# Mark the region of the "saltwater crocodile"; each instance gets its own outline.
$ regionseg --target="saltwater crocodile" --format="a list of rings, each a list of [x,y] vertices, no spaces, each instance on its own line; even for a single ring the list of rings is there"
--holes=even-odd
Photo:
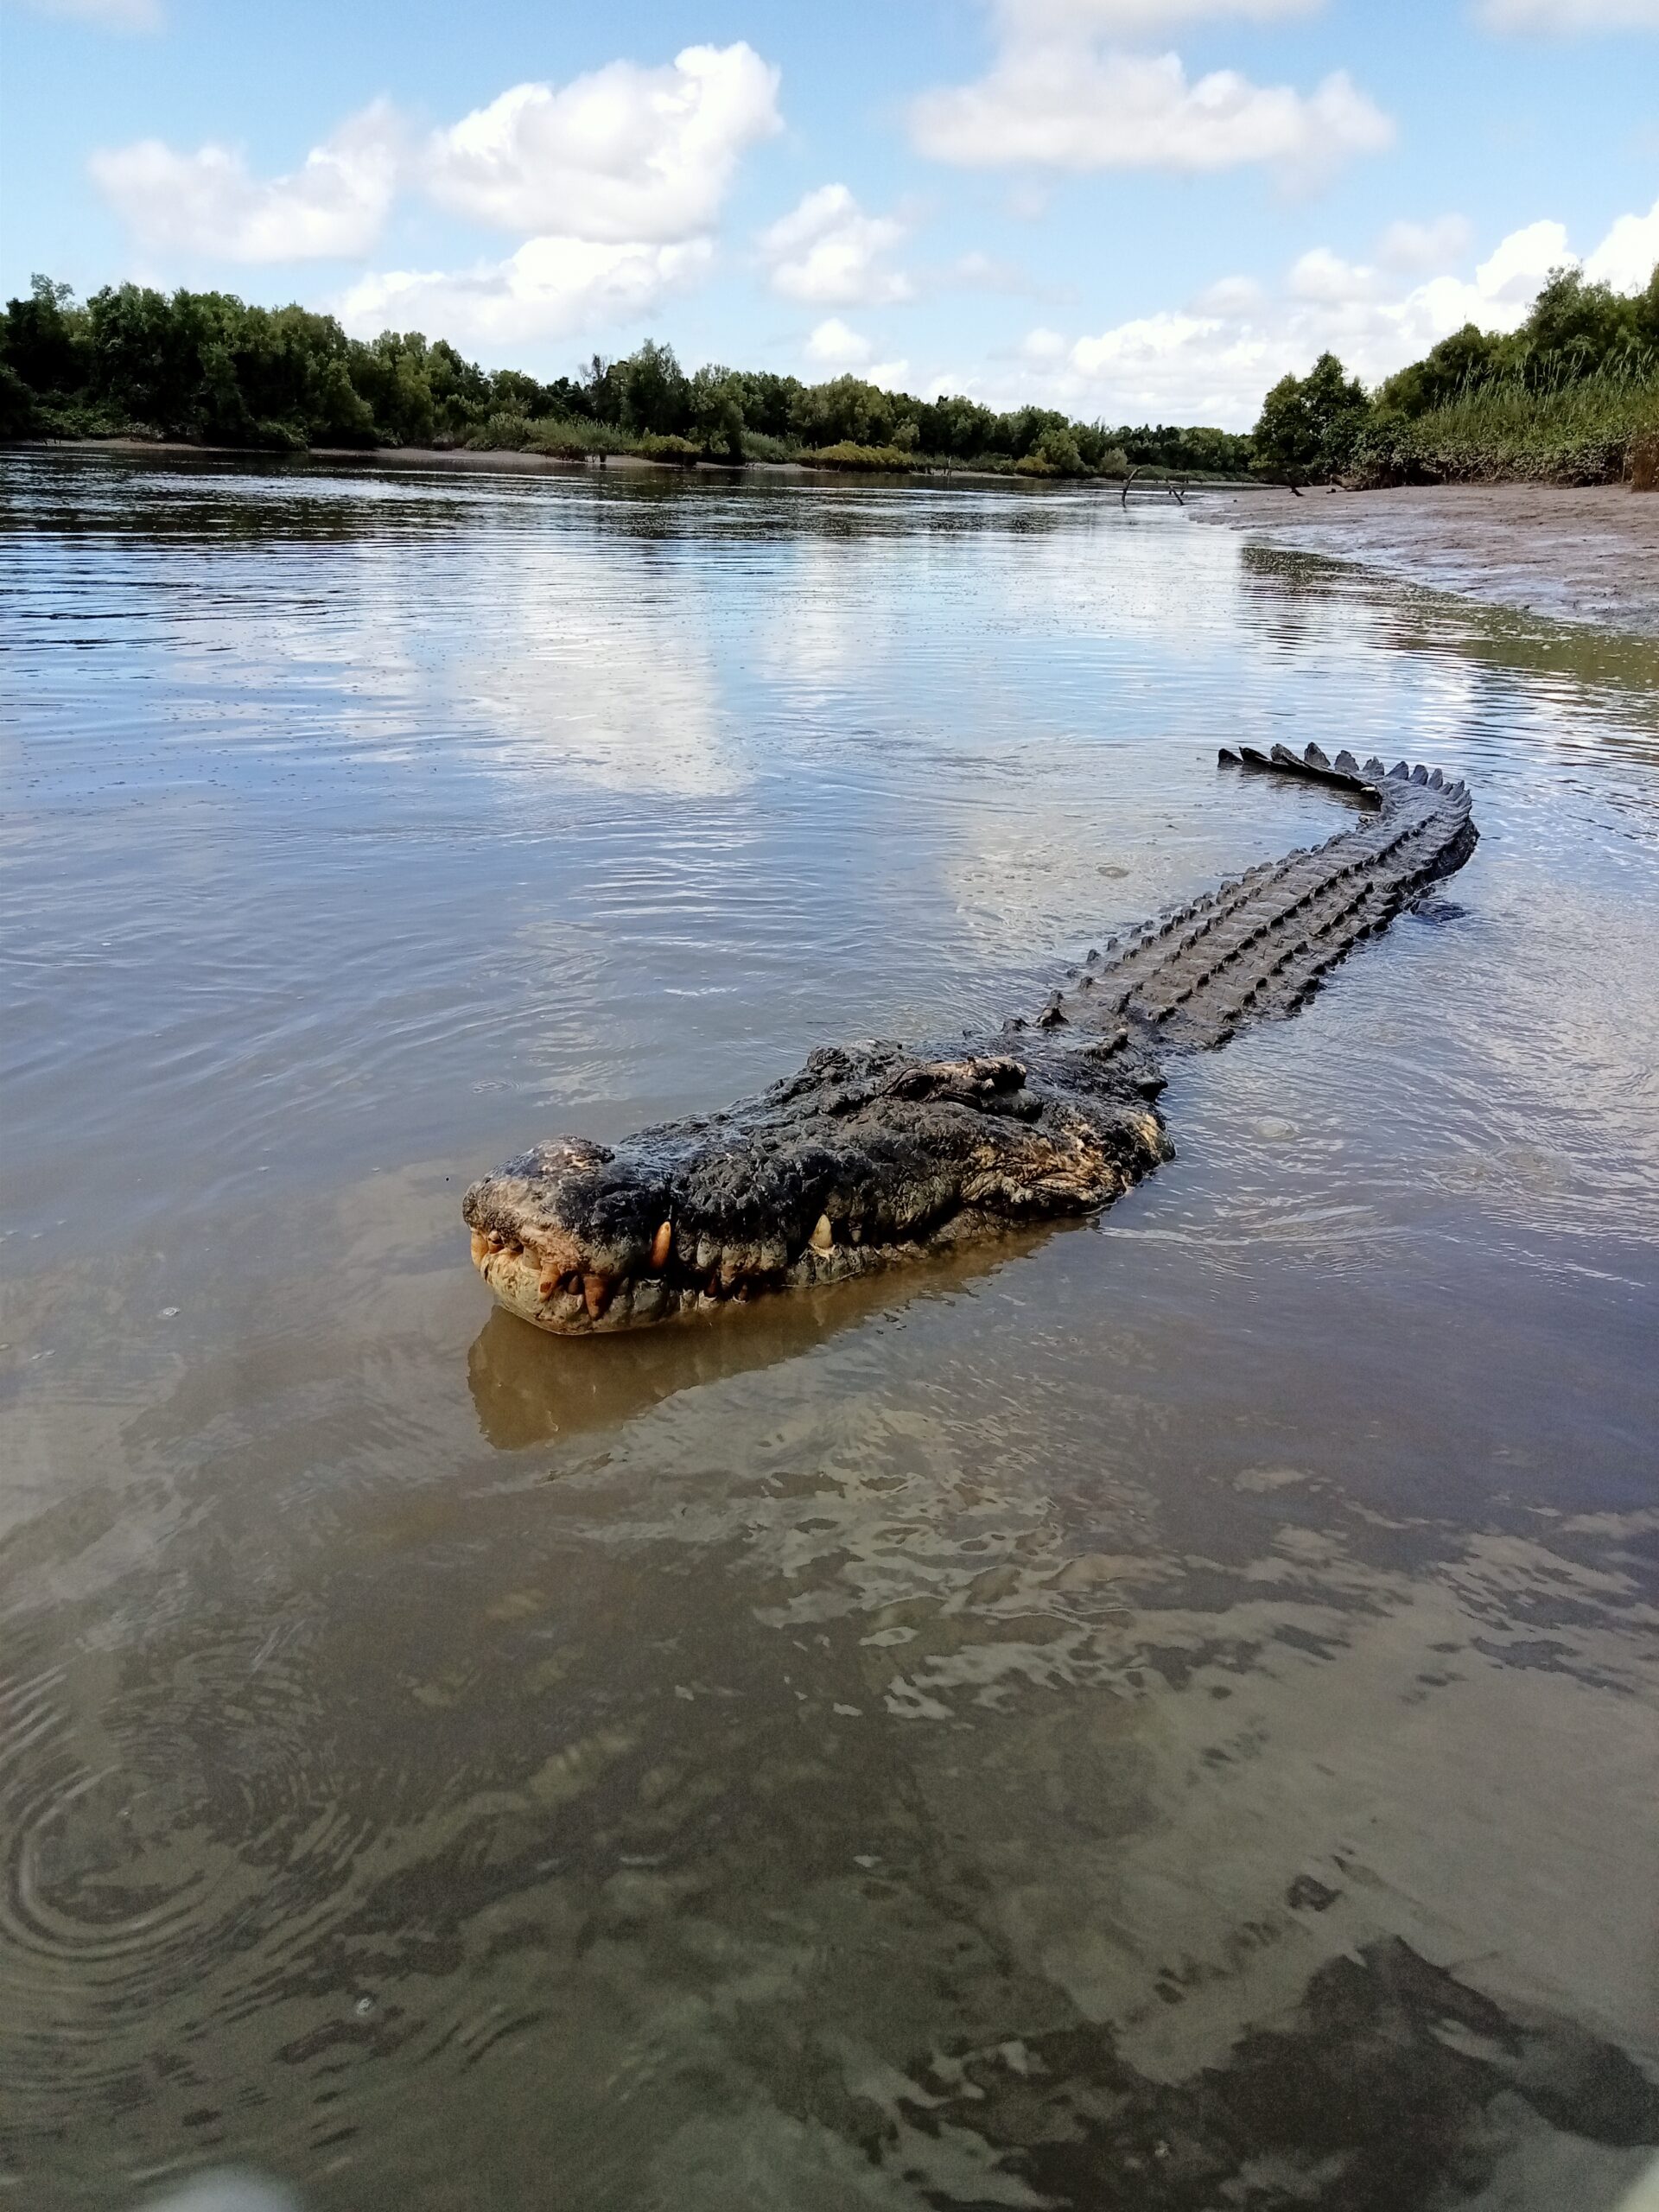
[[[1221,749],[1224,766],[1292,776],[1349,794],[1366,811],[1322,844],[1259,866],[1090,953],[1033,1018],[1014,1017],[999,1035],[914,1049],[883,1041],[814,1052],[798,1074],[721,1113],[645,1128],[614,1147],[576,1137],[550,1140],[473,1185],[463,1200],[474,1262],[501,1304],[543,1329],[571,1335],[635,1328],[778,1291],[844,1279],[1022,1224],[1100,1210],[1173,1153],[1155,1101],[1168,1055],[1218,1046],[1250,1021],[1293,1011],[1347,953],[1467,859],[1477,840],[1466,786],[1436,770],[1274,747]]]

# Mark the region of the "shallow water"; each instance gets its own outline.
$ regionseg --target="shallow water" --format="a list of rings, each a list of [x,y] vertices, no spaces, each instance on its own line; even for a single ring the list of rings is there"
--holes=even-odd
[[[29,2208],[123,2208],[167,2177],[232,2162],[283,2177],[315,2208],[1153,2208],[1154,2212],[1611,2206],[1659,2139],[1659,649],[1422,596],[1090,494],[335,474],[15,454],[0,466],[5,1038],[0,1518],[0,2179]],[[1179,1156],[1103,1220],[901,1276],[618,1342],[559,1344],[488,1310],[456,1211],[469,1178],[541,1134],[616,1131],[757,1088],[822,1042],[995,1022],[1106,931],[1336,825],[1326,798],[1217,778],[1216,741],[1306,741],[1436,761],[1475,785],[1479,852],[1427,907],[1351,960],[1309,1011],[1179,1071],[1164,1103]]]

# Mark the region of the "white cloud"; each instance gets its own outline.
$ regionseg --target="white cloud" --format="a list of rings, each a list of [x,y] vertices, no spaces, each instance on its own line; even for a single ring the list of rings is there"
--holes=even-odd
[[[161,29],[164,17],[158,0],[25,0],[35,13],[48,16],[86,22],[120,32],[148,32]]]
[[[1317,174],[1348,156],[1381,149],[1392,143],[1394,124],[1341,71],[1330,75],[1308,96],[1286,86],[1260,87],[1233,70],[1217,71],[1190,82],[1179,56],[1104,53],[1065,42],[1005,47],[989,73],[976,83],[929,92],[912,103],[909,118],[913,142],[924,155],[961,166],[1040,165],[1077,171],[1143,168],[1201,173],[1262,162],[1300,175]]]
[[[514,346],[567,337],[592,326],[634,321],[653,311],[665,296],[702,277],[713,260],[712,243],[703,238],[664,245],[645,242],[611,244],[556,236],[531,238],[507,259],[461,271],[389,271],[367,275],[348,290],[340,303],[341,320],[353,333],[368,337],[388,327],[421,327],[491,355]]]
[[[1259,281],[1247,276],[1230,276],[1217,280],[1202,290],[1192,303],[1193,311],[1198,315],[1238,319],[1247,318],[1260,310],[1268,297]]]
[[[412,149],[391,107],[382,100],[348,121],[293,174],[264,182],[251,176],[240,153],[216,143],[181,155],[156,139],[93,155],[93,179],[143,244],[256,263],[363,254],[374,244],[400,182],[415,183],[450,211],[521,233],[633,247],[691,241],[711,230],[744,149],[782,127],[775,103],[779,73],[741,41],[727,48],[690,47],[660,69],[619,61],[557,89],[544,84],[521,84]],[[144,0],[103,0],[129,8]]]
[[[1618,291],[1631,292],[1644,289],[1659,261],[1659,199],[1645,215],[1629,213],[1620,217],[1584,264],[1586,275],[1593,281],[1607,283]]]
[[[1567,36],[1605,31],[1659,30],[1659,0],[1482,0],[1477,10],[1478,18],[1487,28],[1502,32]]]
[[[694,237],[712,226],[744,149],[782,128],[776,104],[779,73],[741,41],[726,48],[688,47],[669,66],[650,69],[620,60],[557,88],[546,83],[522,83],[429,138],[422,163],[425,188],[446,208],[499,228],[614,243],[672,242]]]
[[[1214,283],[1189,308],[1135,319],[1065,344],[1052,329],[1032,332],[1020,350],[1020,372],[984,395],[1004,404],[1032,397],[1109,422],[1155,418],[1248,427],[1267,389],[1285,372],[1304,373],[1319,352],[1333,350],[1351,372],[1374,385],[1468,321],[1493,331],[1516,327],[1550,269],[1572,260],[1567,232],[1560,222],[1542,219],[1508,233],[1469,277],[1447,266],[1414,283],[1391,281],[1383,270],[1317,247],[1300,256],[1274,290],[1242,276]],[[1586,271],[1630,291],[1644,283],[1659,250],[1659,202],[1648,214],[1622,216],[1585,262]],[[1447,262],[1462,257],[1449,227]]]
[[[1427,223],[1398,220],[1389,225],[1379,238],[1376,250],[1379,261],[1388,268],[1412,271],[1445,266],[1464,257],[1472,239],[1472,228],[1465,218],[1451,213]]]
[[[859,367],[868,362],[873,348],[870,340],[838,317],[831,316],[820,322],[808,335],[804,350],[807,359],[816,365],[838,372]]]
[[[893,391],[908,390],[912,365],[907,359],[901,358],[872,365],[861,372],[865,381],[884,390]]]
[[[805,194],[795,208],[761,233],[759,245],[769,266],[772,288],[784,296],[818,305],[874,305],[905,301],[913,295],[911,282],[904,274],[886,265],[885,257],[904,238],[905,227],[893,218],[866,215],[846,185],[831,182]]]
[[[1230,422],[1253,413],[1264,390],[1278,375],[1268,343],[1247,325],[1232,326],[1217,317],[1166,311],[1128,321],[1096,336],[1078,339],[1054,377],[1054,397],[1074,411],[1086,411],[1112,421],[1155,416],[1173,420]]]
[[[293,174],[264,182],[252,178],[240,153],[210,143],[192,154],[178,154],[156,139],[93,153],[89,164],[95,183],[142,245],[254,264],[355,256],[372,247],[392,202],[400,168],[399,130],[390,106],[378,101],[348,120]]]
[[[1503,315],[1501,322],[1486,322],[1484,327],[1510,327],[1519,321],[1549,270],[1572,259],[1565,226],[1555,220],[1541,220],[1509,233],[1476,271],[1474,294]]]
[[[1382,285],[1377,271],[1365,265],[1348,261],[1325,247],[1316,247],[1300,256],[1288,272],[1287,288],[1294,297],[1334,305],[1376,297]]]
[[[489,353],[642,316],[705,273],[714,259],[712,232],[744,149],[779,129],[777,71],[742,44],[690,47],[658,69],[619,61],[559,87],[523,84],[417,143],[385,101],[348,121],[292,175],[259,181],[238,151],[215,143],[181,154],[156,139],[93,156],[92,176],[143,245],[233,261],[272,262],[367,255],[379,235],[399,188],[420,190],[452,212],[521,233],[516,251],[465,268],[370,270],[348,288],[339,305],[349,327],[372,333],[389,325],[424,327]]]

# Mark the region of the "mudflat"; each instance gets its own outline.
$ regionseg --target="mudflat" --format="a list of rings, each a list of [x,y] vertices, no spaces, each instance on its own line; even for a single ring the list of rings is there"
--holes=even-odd
[[[1531,485],[1406,487],[1364,493],[1309,489],[1298,499],[1287,493],[1253,490],[1205,494],[1190,510],[1198,519],[1248,531],[1262,540],[1363,563],[1401,578],[1510,608],[1651,637],[1659,636],[1659,498],[1633,493],[1624,486],[1566,487]]]

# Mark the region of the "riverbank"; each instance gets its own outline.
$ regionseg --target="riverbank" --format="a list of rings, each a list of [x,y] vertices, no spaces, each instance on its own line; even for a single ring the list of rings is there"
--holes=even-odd
[[[856,480],[868,473],[816,464],[807,460],[747,461],[738,465],[702,459],[691,463],[617,450],[583,458],[505,448],[426,447],[315,448],[292,453],[181,441],[116,436],[78,439],[15,441],[10,450],[85,450],[138,459],[192,459],[353,467],[366,470],[397,468],[471,473],[572,475],[601,465],[610,470],[683,476],[702,474],[725,479],[807,480],[821,482]],[[1027,485],[1033,480],[1013,473],[954,467],[905,472],[917,482]],[[1103,480],[1103,489],[1116,493],[1116,480]]]
[[[512,449],[440,448],[425,447],[316,448],[293,454],[192,442],[118,435],[110,437],[18,441],[14,449],[92,451],[137,459],[198,459],[233,461],[241,464],[281,462],[353,466],[367,469],[390,467],[561,475],[577,474],[594,464],[581,459]],[[662,473],[673,466],[636,454],[617,453],[604,456],[607,467]],[[791,473],[806,474],[795,467]]]
[[[1642,636],[1659,639],[1659,499],[1611,485],[1578,488],[1504,485],[1410,487],[1370,493],[1306,492],[1301,499],[1219,492],[1189,505],[1195,520],[1245,531],[1259,542],[1358,562],[1401,579],[1503,607]]]

